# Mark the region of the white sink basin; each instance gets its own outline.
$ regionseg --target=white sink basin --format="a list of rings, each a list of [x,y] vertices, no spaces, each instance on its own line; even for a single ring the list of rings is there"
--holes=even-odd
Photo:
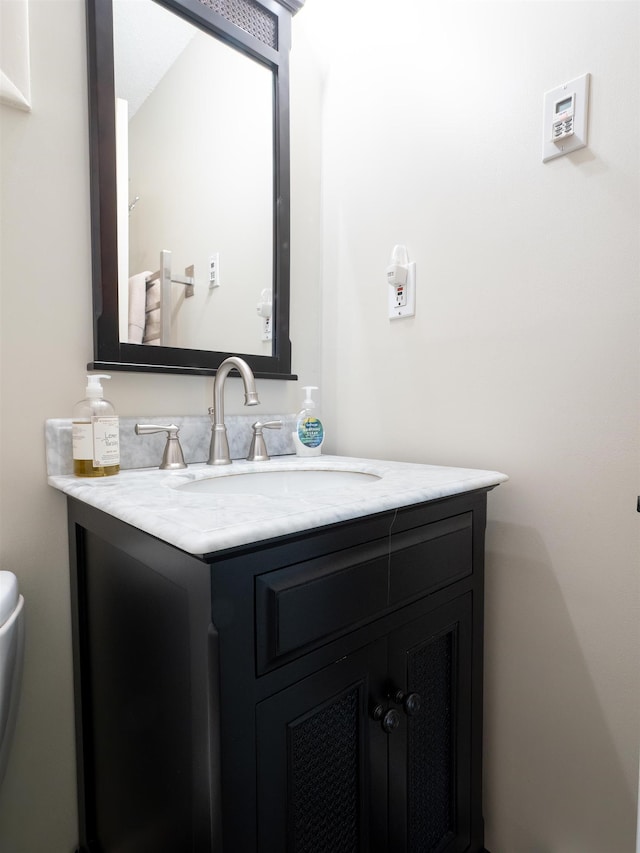
[[[213,476],[176,485],[177,489],[197,494],[236,495],[261,495],[265,496],[289,494],[304,494],[314,491],[324,491],[346,487],[364,487],[381,479],[378,475],[362,472],[325,469],[318,470],[265,471]]]

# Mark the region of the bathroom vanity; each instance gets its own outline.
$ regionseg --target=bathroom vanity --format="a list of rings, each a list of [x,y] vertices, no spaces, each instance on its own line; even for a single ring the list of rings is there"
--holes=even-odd
[[[295,457],[269,462],[268,472],[310,468],[369,473],[371,482],[330,486],[279,486],[279,495],[201,492],[196,484],[266,469],[236,462],[221,474],[199,465],[178,476],[156,471],[124,472],[111,483],[52,476],[49,482],[67,493],[71,554],[81,851],[272,853],[399,853],[403,851],[483,851],[482,758],[483,563],[487,492],[507,477],[493,472],[328,457],[306,462]]]

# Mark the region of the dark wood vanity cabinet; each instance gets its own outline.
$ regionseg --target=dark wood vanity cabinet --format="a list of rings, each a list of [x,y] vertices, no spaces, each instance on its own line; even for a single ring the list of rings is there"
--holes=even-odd
[[[478,853],[484,849],[481,793],[483,565],[486,494],[483,490],[374,515],[199,558],[191,556],[72,499],[69,503],[77,722],[81,851],[148,853],[206,853]]]
[[[471,598],[468,594],[370,644],[257,705],[258,818],[260,851],[344,851],[382,853],[389,851],[470,850]]]

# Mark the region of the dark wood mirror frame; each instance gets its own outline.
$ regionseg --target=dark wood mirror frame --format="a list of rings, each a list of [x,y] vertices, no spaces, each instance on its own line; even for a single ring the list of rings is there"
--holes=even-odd
[[[239,11],[264,10],[274,21],[274,46],[270,46],[242,29],[214,9],[223,7],[218,0],[155,0],[221,40],[272,69],[274,84],[274,246],[273,295],[274,343],[271,356],[123,343],[119,341],[115,118],[114,97],[113,11],[110,0],[86,0],[87,18],[92,253],[94,358],[87,368],[113,371],[156,372],[202,375],[214,374],[222,361],[230,355],[241,355],[259,378],[296,379],[291,373],[291,351],[289,317],[290,275],[289,54],[291,40],[291,18],[303,5],[306,0],[232,0]]]

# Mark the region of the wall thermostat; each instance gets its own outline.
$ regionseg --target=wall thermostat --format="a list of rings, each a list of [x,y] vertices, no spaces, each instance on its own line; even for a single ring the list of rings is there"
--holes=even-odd
[[[586,74],[545,93],[544,100],[543,123],[543,163],[587,146],[587,128],[590,74]]]
[[[561,97],[554,105],[554,118],[552,126],[552,141],[556,142],[574,134],[575,93],[571,93],[570,95]]]

